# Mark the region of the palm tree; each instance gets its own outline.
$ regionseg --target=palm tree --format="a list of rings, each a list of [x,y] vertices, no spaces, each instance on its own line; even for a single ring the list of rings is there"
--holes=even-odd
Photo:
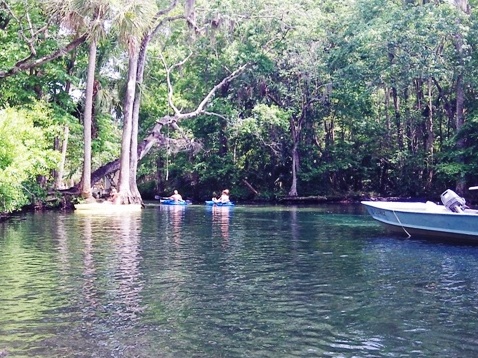
[[[142,48],[139,42],[150,34],[150,26],[157,18],[156,7],[152,5],[150,1],[146,0],[138,0],[134,2],[126,1],[124,8],[127,11],[122,11],[116,22],[121,42],[127,46],[129,59],[128,64],[128,72],[126,88],[123,104],[124,119],[120,163],[119,188],[119,196],[122,204],[139,203],[143,203],[137,185],[136,178],[138,158],[137,152],[138,148],[138,120],[137,111],[139,111],[139,91],[137,91],[137,83],[142,81],[142,75],[144,67],[143,61],[138,73],[138,65],[140,57],[140,51],[146,51],[147,42],[141,41]],[[135,116],[134,113],[135,103],[137,106]],[[122,14],[128,14],[127,18]]]
[[[94,77],[96,65],[96,58],[97,46],[96,39],[93,37],[90,41],[89,48],[88,63],[87,80],[85,96],[85,106],[83,118],[84,152],[82,177],[81,186],[81,196],[86,199],[92,199],[91,186],[91,153],[92,141],[91,134],[93,103],[93,93]]]
[[[146,28],[142,36],[136,61],[137,61],[135,72],[135,82],[136,82],[134,99],[132,105],[131,141],[130,156],[130,175],[129,179],[130,187],[130,191],[132,195],[136,195],[141,202],[139,190],[137,188],[136,178],[138,159],[138,139],[139,117],[139,112],[141,97],[141,92],[136,90],[143,82],[147,51],[148,46],[152,38],[157,34],[164,24],[165,20],[172,21],[185,18],[188,21],[193,18],[195,0],[185,0],[185,16],[180,15],[173,17],[167,17],[178,5],[178,0],[171,0],[168,6],[163,9],[158,10],[155,15],[151,18],[150,26]]]
[[[91,148],[92,146],[91,131],[93,112],[94,81],[95,77],[97,50],[97,44],[99,39],[105,34],[104,25],[110,10],[110,0],[49,0],[48,7],[53,14],[59,16],[64,27],[75,32],[89,31],[88,37],[89,47],[88,64],[85,95],[85,105],[83,117],[84,139],[84,151],[82,177],[80,188],[81,196],[86,199],[92,199],[91,184]]]

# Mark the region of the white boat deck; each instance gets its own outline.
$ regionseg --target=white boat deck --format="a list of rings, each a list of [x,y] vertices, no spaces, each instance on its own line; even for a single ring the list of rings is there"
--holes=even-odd
[[[474,215],[478,214],[478,210],[472,209],[467,209],[462,213],[456,213],[449,210],[443,205],[439,205],[435,203],[430,201],[424,202],[392,202],[370,201],[363,201],[362,203],[363,205],[373,207],[379,209],[391,211],[413,212],[422,213],[436,213],[454,215],[472,214]]]
[[[409,236],[413,235],[439,237],[450,239],[462,239],[478,241],[478,211],[474,209],[465,209],[463,212],[457,213],[451,211],[442,205],[438,205],[432,202],[386,202],[364,201],[362,203],[373,218],[382,223],[397,231],[403,231]]]

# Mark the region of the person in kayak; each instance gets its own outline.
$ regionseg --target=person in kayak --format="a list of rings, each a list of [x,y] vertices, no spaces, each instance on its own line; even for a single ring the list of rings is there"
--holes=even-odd
[[[221,194],[221,195],[218,199],[213,197],[212,200],[217,203],[228,203],[230,202],[229,195],[229,191],[228,189],[224,189]]]
[[[182,196],[177,192],[179,191],[175,190],[174,191],[173,195],[170,196],[170,199],[176,201],[183,201]]]

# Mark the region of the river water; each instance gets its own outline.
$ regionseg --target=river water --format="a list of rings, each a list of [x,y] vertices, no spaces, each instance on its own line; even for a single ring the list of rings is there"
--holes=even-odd
[[[464,357],[478,357],[478,246],[437,243],[391,236],[360,207],[351,205],[310,207],[246,206],[213,209],[198,205],[183,207],[163,207],[151,205],[139,213],[114,214],[42,213],[28,214],[0,226],[0,357]]]

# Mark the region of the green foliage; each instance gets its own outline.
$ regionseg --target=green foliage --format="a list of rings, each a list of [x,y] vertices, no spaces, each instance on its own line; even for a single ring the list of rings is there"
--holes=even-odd
[[[436,5],[408,6],[392,1],[325,2],[308,1],[293,3],[283,2],[270,3],[208,4],[196,19],[208,28],[208,35],[184,42],[177,31],[164,39],[162,53],[169,64],[178,63],[191,52],[192,56],[172,77],[175,103],[183,109],[194,109],[211,87],[239,64],[251,61],[250,70],[222,89],[207,109],[222,116],[205,116],[183,123],[183,127],[203,145],[203,151],[194,155],[191,166],[189,154],[176,154],[172,165],[168,165],[169,181],[190,183],[196,192],[207,192],[207,188],[240,183],[245,178],[266,193],[272,193],[278,182],[285,186],[290,180],[290,152],[292,141],[289,125],[290,118],[304,117],[299,147],[301,162],[299,175],[300,187],[304,192],[361,190],[380,191],[387,193],[420,191],[426,179],[425,170],[434,170],[429,153],[423,150],[425,110],[416,107],[416,83],[428,84],[432,76],[445,92],[452,88],[454,72],[454,46],[450,40],[459,29],[457,23],[444,20],[459,14],[448,4]],[[152,59],[149,85],[156,90],[146,93],[142,116],[145,123],[168,112],[165,99],[167,91],[161,64]],[[397,90],[400,107],[396,112],[389,97],[391,87]],[[435,128],[443,128],[443,113],[434,109]],[[246,15],[254,14],[252,22]],[[164,152],[158,152],[164,162]],[[403,175],[415,179],[403,180]],[[309,100],[312,105],[303,107]]]
[[[202,1],[195,1],[194,26],[182,19],[183,9],[180,5],[169,15],[180,20],[165,21],[150,45],[144,83],[141,87],[140,140],[152,129],[157,119],[170,114],[165,66],[171,68],[172,100],[183,113],[194,110],[214,86],[238,67],[247,63],[249,68],[231,82],[218,89],[206,108],[209,113],[180,122],[182,133],[164,126],[162,133],[176,139],[184,136],[194,140],[194,151],[154,148],[140,164],[138,174],[147,191],[167,191],[179,188],[186,196],[208,198],[213,192],[225,187],[234,188],[233,193],[244,198],[252,197],[243,180],[253,185],[264,199],[286,194],[292,182],[292,148],[298,147],[298,191],[304,195],[366,191],[390,195],[408,195],[439,190],[461,175],[474,182],[478,171],[476,162],[477,148],[476,100],[478,52],[476,10],[466,15],[451,2],[407,2],[390,0],[326,1]],[[67,176],[79,176],[82,160],[82,104],[73,98],[71,89],[83,90],[87,64],[86,45],[72,53],[27,72],[0,79],[0,107],[13,118],[25,118],[27,113],[36,113],[31,125],[44,133],[37,147],[51,147],[62,135],[63,126],[68,126],[70,134],[66,166]],[[118,157],[127,48],[118,45],[120,36],[136,33],[134,12],[121,13],[124,32],[119,32],[120,26],[104,32],[99,45],[93,130],[93,164],[95,168]],[[8,2],[12,13],[2,8],[0,15],[9,19],[0,33],[0,70],[6,70],[31,54],[26,37],[29,17],[33,29],[40,29],[48,22],[48,32],[40,32],[30,39],[38,57],[48,54],[69,40],[70,34],[61,30],[63,5],[77,6],[82,3],[54,1],[46,3],[29,0]],[[37,160],[28,159],[28,172],[18,187],[9,182],[7,197],[16,198],[10,208],[26,202],[26,188],[33,193],[36,175],[44,168],[56,167],[36,150],[36,139],[21,141]],[[465,90],[466,124],[460,133],[455,133],[457,80],[461,75]],[[11,108],[31,106],[40,99],[50,104],[20,111]],[[5,168],[16,165],[17,159],[3,154]],[[47,18],[46,5],[59,17]],[[461,139],[466,145],[458,150],[454,144]],[[158,8],[168,7],[169,1],[160,1]],[[80,21],[70,28],[78,29],[85,24]],[[83,16],[93,9],[81,7]]]
[[[0,195],[2,199],[0,203],[0,212],[5,213],[11,212],[20,208],[31,201],[31,191],[37,187],[36,180],[38,176],[48,176],[51,169],[56,169],[60,154],[50,149],[51,145],[47,139],[49,130],[55,130],[55,126],[42,127],[38,125],[48,122],[50,112],[44,104],[39,103],[28,109],[20,109],[8,108],[0,111]]]
[[[250,117],[242,119],[238,118],[232,123],[230,141],[233,145],[236,154],[234,158],[234,164],[238,179],[242,178],[246,178],[257,186],[264,187],[274,187],[274,183],[287,169],[282,162],[289,138],[288,128],[289,122],[289,114],[278,107],[274,105],[269,106],[264,104],[258,104],[252,109]]]
[[[462,176],[466,177],[470,183],[474,184],[478,175],[478,164],[476,160],[478,153],[478,120],[477,113],[473,112],[469,117],[467,122],[459,133],[453,139],[446,143],[447,149],[443,154],[442,163],[437,166],[438,173],[448,182],[455,178]],[[463,150],[458,150],[454,145],[459,138],[466,142],[466,148]]]
[[[98,129],[96,133],[96,138],[92,141],[93,167],[96,168],[106,163],[119,157],[120,152],[121,134],[121,130],[115,122],[113,122],[111,116],[103,114],[100,114],[95,117]]]

